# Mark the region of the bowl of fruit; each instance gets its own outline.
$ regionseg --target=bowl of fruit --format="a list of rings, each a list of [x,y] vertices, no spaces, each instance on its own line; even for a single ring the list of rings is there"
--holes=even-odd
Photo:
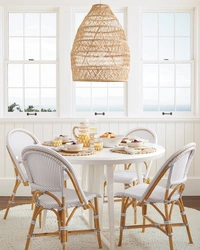
[[[106,132],[102,134],[99,137],[103,139],[103,147],[108,148],[112,148],[119,145],[122,140],[125,137],[122,135],[115,135],[114,133],[110,132]]]

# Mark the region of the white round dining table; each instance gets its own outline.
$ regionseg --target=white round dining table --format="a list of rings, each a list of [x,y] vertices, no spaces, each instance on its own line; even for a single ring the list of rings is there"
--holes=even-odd
[[[110,148],[105,148],[101,151],[99,151],[94,154],[87,156],[65,156],[70,163],[74,165],[82,165],[82,178],[86,179],[84,173],[88,172],[88,187],[89,191],[96,192],[103,194],[104,174],[104,166],[106,169],[107,190],[108,202],[108,209],[109,231],[109,240],[108,242],[102,234],[103,241],[109,249],[116,250],[114,233],[115,229],[114,220],[114,192],[113,169],[114,171],[113,165],[122,164],[135,163],[138,180],[140,184],[143,180],[141,163],[145,161],[148,162],[159,158],[163,156],[166,150],[161,145],[148,143],[150,144],[145,146],[152,147],[156,149],[156,151],[152,153],[142,154],[125,154],[113,152],[110,151]],[[102,222],[103,210],[103,202],[100,202],[100,210],[99,208],[100,215],[100,219]],[[89,221],[91,222],[92,216],[89,216]],[[84,171],[84,167],[86,171]]]

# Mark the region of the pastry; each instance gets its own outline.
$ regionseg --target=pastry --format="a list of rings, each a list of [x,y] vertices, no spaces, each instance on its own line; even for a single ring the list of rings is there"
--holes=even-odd
[[[103,138],[115,138],[116,136],[111,132],[105,132],[104,134],[99,137]]]

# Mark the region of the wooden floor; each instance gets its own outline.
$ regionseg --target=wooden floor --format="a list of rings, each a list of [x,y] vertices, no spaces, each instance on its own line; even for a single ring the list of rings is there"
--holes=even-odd
[[[200,212],[200,196],[187,196],[183,197],[183,199],[185,207],[187,207],[199,210]],[[0,210],[2,210],[6,208],[8,201],[9,197],[4,196],[0,196]],[[30,197],[24,197],[22,198],[27,200],[28,198],[31,199]],[[17,200],[20,197],[16,197]]]

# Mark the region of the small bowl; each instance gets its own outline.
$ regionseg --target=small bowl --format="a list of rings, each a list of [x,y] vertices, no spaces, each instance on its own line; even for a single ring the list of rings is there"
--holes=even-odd
[[[82,151],[83,147],[83,143],[81,143],[77,142],[76,144],[68,143],[66,143],[64,149],[62,150],[69,152],[78,152]]]
[[[130,147],[140,147],[144,145],[144,142],[143,141],[133,142],[129,142],[131,141],[127,142],[127,145]]]
[[[103,147],[108,148],[112,148],[116,146],[116,145],[118,146],[124,137],[123,135],[116,135],[116,137],[114,138],[105,138],[101,137],[102,140],[103,138]]]

